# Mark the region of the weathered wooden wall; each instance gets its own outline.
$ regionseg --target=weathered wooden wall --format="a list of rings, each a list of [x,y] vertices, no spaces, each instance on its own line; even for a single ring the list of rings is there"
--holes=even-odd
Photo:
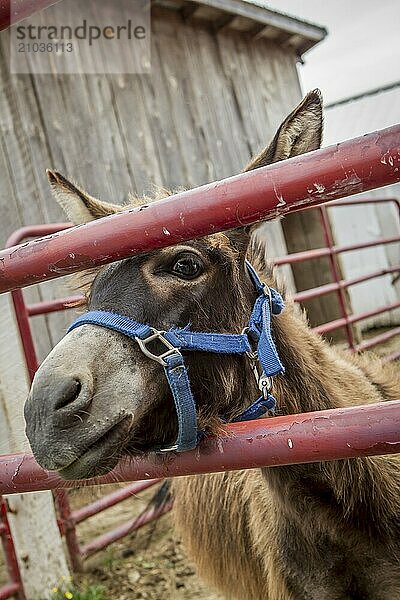
[[[326,247],[319,209],[313,209],[305,211],[300,211],[292,214],[283,221],[283,232],[288,253],[301,252],[316,248]],[[294,286],[298,292],[333,282],[329,257],[324,257],[298,263],[293,267]],[[303,303],[308,315],[310,323],[314,326],[334,320],[341,317],[340,308],[336,293],[332,293]],[[341,328],[329,334],[328,339],[336,342],[343,339],[344,333]]]
[[[51,197],[44,171],[49,166],[59,169],[105,200],[124,203],[130,190],[139,194],[152,192],[153,186],[179,187],[194,186],[239,172],[251,156],[267,143],[282,119],[298,101],[301,95],[296,68],[296,58],[290,49],[284,49],[265,39],[249,41],[239,33],[227,32],[214,33],[205,25],[184,22],[180,15],[159,9],[153,13],[152,58],[151,74],[138,75],[10,75],[8,71],[8,34],[4,31],[0,37],[0,201],[0,243],[2,247],[11,231],[23,225],[64,220],[62,213]],[[34,318],[35,332],[41,358],[60,336],[69,318],[66,314]],[[62,293],[63,283],[58,281],[26,292],[28,298],[53,297]],[[281,254],[285,248],[279,224],[273,224],[271,253]]]

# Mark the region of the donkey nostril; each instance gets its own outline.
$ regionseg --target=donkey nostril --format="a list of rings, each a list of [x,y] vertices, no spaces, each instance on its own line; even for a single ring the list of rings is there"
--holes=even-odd
[[[65,380],[59,385],[55,395],[57,399],[55,403],[55,409],[60,409],[68,405],[78,398],[82,389],[82,383],[77,379],[72,378]]]

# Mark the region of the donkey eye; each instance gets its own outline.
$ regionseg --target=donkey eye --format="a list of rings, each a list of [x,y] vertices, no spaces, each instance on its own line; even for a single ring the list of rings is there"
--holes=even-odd
[[[200,275],[203,270],[203,266],[200,260],[197,256],[191,255],[182,255],[171,265],[171,273],[172,273],[182,279],[190,280],[195,278]]]

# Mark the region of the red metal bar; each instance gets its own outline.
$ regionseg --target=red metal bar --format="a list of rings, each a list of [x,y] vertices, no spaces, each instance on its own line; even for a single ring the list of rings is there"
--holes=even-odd
[[[37,358],[31,329],[29,321],[29,317],[21,289],[15,289],[11,294],[16,319],[20,334],[20,338],[24,353],[25,361],[30,382],[32,382],[35,373],[39,365]]]
[[[368,318],[375,316],[384,312],[388,312],[395,309],[400,307],[400,301],[396,301],[396,302],[383,306],[377,308],[372,310],[363,312],[356,315],[351,315],[346,318],[348,319],[342,318],[317,326],[313,330],[321,334],[333,331],[344,326],[347,322],[351,323],[355,323]]]
[[[20,600],[26,600],[24,592],[17,559],[7,514],[7,503],[0,495],[0,520],[2,524],[2,529],[1,538],[8,574],[11,580],[11,583],[1,588],[0,589],[0,600],[16,596]]]
[[[107,495],[100,499],[72,512],[71,517],[74,523],[77,524],[103,511],[132,496],[153,486],[161,481],[160,479],[150,479],[152,480],[138,481],[126,486],[122,489]]]
[[[18,597],[19,592],[20,588],[19,584],[15,583],[11,583],[4,586],[0,588],[0,600],[5,600],[15,596]]]
[[[61,0],[1,0],[0,5],[0,31],[6,29],[12,25],[30,16],[39,11],[59,2]]]
[[[75,524],[72,515],[68,494],[66,490],[58,489],[54,491],[54,495],[60,519],[61,519],[61,528],[62,532],[65,536],[65,538],[68,549],[72,570],[75,572],[82,572],[83,570],[82,554],[76,533]]]
[[[326,208],[320,205],[319,209],[321,222],[324,235],[325,243],[329,250],[329,259],[331,274],[333,279],[337,284],[340,280],[340,272],[334,251],[334,244],[332,232]],[[349,348],[354,350],[355,344],[354,336],[351,324],[347,320],[348,315],[346,298],[344,289],[338,286],[337,291],[337,296],[342,317],[346,319],[346,324],[344,327],[346,334]]]
[[[28,316],[32,316],[41,315],[64,310],[74,308],[78,305],[81,305],[83,300],[85,296],[79,295],[72,296],[48,301],[44,301],[31,304],[26,306],[26,309]]]
[[[396,126],[230,178],[181,193],[143,207],[134,208],[51,236],[0,252],[0,293],[131,256],[148,250],[172,245],[196,237],[272,218],[302,208],[400,181],[400,124]]]
[[[357,352],[366,350],[379,344],[384,343],[397,336],[400,335],[400,327],[398,327],[390,330],[381,334],[375,336],[358,344],[355,349]]]
[[[400,359],[400,351],[394,351],[394,352],[390,354],[383,357],[382,356],[382,360],[384,363],[394,361]]]
[[[89,480],[92,485],[108,483],[170,477],[269,466],[287,465],[366,456],[400,453],[400,400],[384,403],[282,416],[241,423],[234,423],[227,426],[227,434],[216,438],[212,437],[204,439],[196,449],[179,455],[172,453],[164,456],[154,455],[133,459],[122,460],[110,474]],[[83,482],[66,482],[56,473],[46,471],[37,465],[32,455],[26,454],[0,456],[0,493],[17,493],[57,488],[82,486]]]
[[[93,540],[86,546],[80,547],[76,534],[76,525],[81,522],[148,488],[162,480],[159,479],[150,479],[152,480],[139,481],[127,486],[75,511],[71,511],[67,491],[60,489],[55,490],[57,504],[60,517],[60,528],[65,536],[68,547],[72,568],[74,572],[83,572],[83,559],[126,535],[135,529],[160,516],[155,514],[151,516],[148,521],[138,518],[135,520],[136,526],[130,522],[131,527],[120,526]]]
[[[49,235],[72,227],[72,223],[62,223],[58,224],[49,224],[29,226],[20,229],[13,233],[7,242],[7,247],[16,245],[26,238]],[[66,298],[42,303],[37,303],[27,307],[28,314],[33,315],[56,311],[65,308],[64,304],[78,302],[83,297],[77,296],[74,296]],[[298,253],[275,259],[277,265],[309,259],[316,258],[329,255],[329,250],[322,248],[315,251],[307,251]],[[351,199],[337,200],[327,203],[327,206],[348,206],[354,204],[393,202],[400,208],[400,201],[394,198],[381,199],[367,198],[362,199]],[[381,242],[372,241],[358,245],[352,245],[340,246],[333,249],[336,253],[359,249],[376,245]],[[383,239],[381,243],[393,243],[399,241],[399,237]]]
[[[31,327],[29,321],[29,315],[25,303],[22,290],[16,288],[11,294],[13,304],[20,335],[22,345],[29,379],[32,383],[35,372],[39,366],[33,340]],[[71,520],[71,509],[67,493],[61,490],[56,490],[54,496],[58,507],[61,523],[61,527],[64,532],[72,567],[75,572],[81,572],[83,568],[80,554],[78,541],[75,528]]]
[[[356,277],[327,284],[299,292],[293,295],[293,300],[297,302],[304,302],[336,291],[339,287],[343,288],[347,288],[369,280],[393,273],[400,272],[400,264],[389,268],[380,269],[370,273]]]
[[[383,245],[400,242],[400,236],[393,236],[391,237],[383,238],[355,244],[350,244],[332,247],[331,249],[325,247],[291,254],[274,259],[274,263],[278,266],[296,263],[328,256],[332,253],[337,254],[355,250],[373,247],[379,245]]]
[[[43,314],[46,312],[53,312],[50,310],[46,311],[47,303],[37,303],[27,307],[21,289],[15,289],[11,294],[13,304],[22,345],[28,374],[31,382],[39,365],[37,358],[29,320],[29,316],[37,314]],[[71,227],[71,223],[60,223],[56,224],[47,224],[28,226],[16,230],[9,238],[6,244],[7,247],[15,245],[28,238],[39,236],[44,236],[67,229]],[[72,302],[78,298],[74,296],[67,299]],[[57,300],[53,303],[58,304],[64,300]]]
[[[44,237],[55,233],[56,232],[63,231],[72,227],[73,227],[73,224],[69,222],[66,223],[30,225],[20,228],[12,233],[8,239],[6,243],[6,248],[18,245],[21,241],[40,236]]]
[[[22,291],[16,288],[11,295],[23,350],[28,374],[31,383],[35,373],[39,365],[37,358],[29,320],[29,311],[25,303]],[[47,224],[28,226],[19,229],[12,234],[7,241],[6,246],[13,246],[28,238],[39,235],[44,237],[57,231],[61,231],[70,228],[71,223],[59,223],[57,224]]]
[[[400,237],[387,238],[356,244],[337,246],[333,246],[333,239],[326,207],[370,204],[380,204],[386,202],[394,202],[400,213],[400,202],[397,198],[377,199],[373,198],[365,199],[352,199],[336,200],[328,203],[323,207],[319,207],[321,215],[326,247],[292,254],[275,259],[274,263],[278,265],[291,264],[325,256],[330,257],[332,276],[335,282],[297,293],[292,298],[297,302],[304,302],[323,295],[334,292],[343,294],[344,289],[370,279],[399,271],[400,265],[381,270],[346,280],[340,280],[334,255],[344,252],[371,247],[400,241]],[[348,316],[343,296],[340,297],[340,303],[342,318],[316,327],[315,330],[320,333],[326,333],[342,327],[346,328],[347,335],[350,349],[354,351],[364,350],[388,339],[394,335],[389,333],[376,336],[376,342],[370,340],[355,347],[351,324],[382,312],[395,309],[397,305],[390,305],[365,313]],[[386,360],[395,360],[400,353],[392,353]]]
[[[90,556],[106,547],[112,543],[128,535],[143,526],[159,518],[171,510],[172,506],[172,502],[170,502],[160,506],[156,509],[152,508],[144,511],[136,518],[123,524],[111,531],[97,537],[82,548],[82,553],[85,558]]]

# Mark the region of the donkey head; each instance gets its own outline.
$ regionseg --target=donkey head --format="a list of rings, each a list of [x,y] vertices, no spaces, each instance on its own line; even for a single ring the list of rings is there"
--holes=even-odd
[[[144,355],[135,343],[119,333],[89,323],[68,333],[47,357],[37,372],[25,408],[28,437],[37,460],[45,468],[59,471],[64,478],[85,478],[110,471],[122,455],[148,451],[156,447],[171,445],[177,436],[177,420],[172,396],[161,366]],[[245,259],[251,236],[250,227],[217,234],[137,256],[100,268],[95,275],[87,297],[87,308],[121,314],[160,330],[190,325],[192,331],[239,333],[247,322],[255,299],[255,292],[245,268]],[[232,418],[240,413],[256,390],[248,387],[256,385],[246,375],[248,368],[244,356],[219,355],[202,352],[187,352],[185,356],[201,428],[216,431],[221,423],[219,416]],[[309,94],[281,125],[270,145],[247,166],[247,171],[315,149],[320,146],[322,127],[322,107],[320,93],[315,91]],[[92,197],[57,173],[49,172],[49,180],[55,196],[71,220],[80,224],[122,210]]]

